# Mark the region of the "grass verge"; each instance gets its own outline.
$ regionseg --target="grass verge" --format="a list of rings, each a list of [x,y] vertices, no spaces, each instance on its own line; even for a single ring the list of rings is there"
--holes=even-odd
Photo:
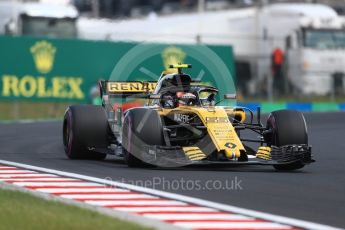
[[[88,210],[54,201],[48,201],[22,192],[4,189],[0,189],[0,208],[1,212],[0,217],[0,229],[19,229],[34,230],[81,229],[85,230],[98,229],[106,230],[109,229],[136,230],[143,229],[148,229],[135,224],[113,218]]]
[[[14,101],[9,102],[0,102],[0,120],[11,120],[34,119],[62,119],[65,111],[67,107],[73,103],[50,102],[46,102]]]

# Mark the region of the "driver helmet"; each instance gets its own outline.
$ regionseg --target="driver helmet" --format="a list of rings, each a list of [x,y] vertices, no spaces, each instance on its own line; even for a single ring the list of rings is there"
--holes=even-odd
[[[178,106],[185,105],[194,105],[196,100],[196,96],[192,93],[186,92],[188,93],[182,92],[177,92],[176,95],[178,102]]]
[[[163,96],[162,104],[164,108],[174,108],[177,106],[175,106],[176,104],[174,100],[173,96],[169,95],[164,95],[166,96]]]

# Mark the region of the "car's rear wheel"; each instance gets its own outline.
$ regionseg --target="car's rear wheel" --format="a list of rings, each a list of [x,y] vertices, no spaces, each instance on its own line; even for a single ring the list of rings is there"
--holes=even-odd
[[[163,134],[163,129],[160,117],[157,111],[151,109],[143,108],[136,108],[128,111],[125,116],[123,124],[122,138],[122,142],[123,154],[126,162],[129,167],[139,167],[148,165],[143,158],[142,153],[143,146],[163,145],[164,141]]]
[[[268,145],[280,146],[296,144],[308,144],[308,137],[306,123],[303,115],[301,112],[292,110],[278,110],[280,111],[275,111],[270,114],[267,121],[267,128],[273,131],[267,136],[265,138]],[[274,168],[278,170],[293,170],[302,168],[304,166],[303,162],[293,162],[295,163],[274,165]]]
[[[105,158],[107,154],[95,152],[91,149],[96,148],[107,148],[109,144],[108,137],[109,130],[109,126],[106,114],[102,106],[84,105],[75,105],[73,106],[69,106],[66,111],[64,116],[63,129],[63,139],[64,149],[66,154],[68,158],[73,159],[91,159],[100,160]]]

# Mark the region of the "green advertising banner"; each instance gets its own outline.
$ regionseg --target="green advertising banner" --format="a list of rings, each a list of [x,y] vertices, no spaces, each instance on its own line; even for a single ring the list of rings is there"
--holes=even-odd
[[[192,69],[185,71],[193,76],[198,77],[203,81],[215,86],[222,87],[229,82],[230,88],[234,90],[233,80],[234,72],[234,60],[232,48],[228,46],[168,45],[144,43],[139,44],[133,43],[58,39],[0,36],[0,86],[1,100],[7,100],[22,99],[38,101],[67,101],[86,102],[90,101],[90,92],[99,79],[124,80],[147,80],[152,81],[157,80],[163,70],[167,69],[168,64],[180,62],[189,63],[193,65]],[[218,78],[223,78],[220,84]]]

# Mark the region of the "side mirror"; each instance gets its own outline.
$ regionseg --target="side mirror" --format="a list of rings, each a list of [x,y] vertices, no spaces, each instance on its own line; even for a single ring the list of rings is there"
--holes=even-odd
[[[236,99],[236,94],[225,94],[224,97],[224,99]]]
[[[161,95],[159,94],[151,94],[150,96],[149,94],[149,99],[154,99],[152,100],[159,99],[161,98]]]

